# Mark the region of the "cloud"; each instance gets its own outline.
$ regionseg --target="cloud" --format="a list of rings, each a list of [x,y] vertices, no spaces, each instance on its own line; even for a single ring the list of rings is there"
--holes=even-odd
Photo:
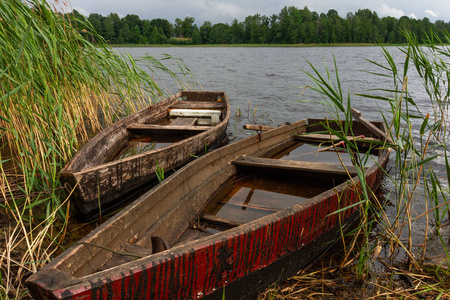
[[[418,20],[416,19],[418,19],[416,15],[413,13],[412,13],[408,16],[412,19]]]
[[[427,9],[426,11],[425,9],[425,14],[426,14],[432,17],[437,18],[438,18],[438,15],[433,11],[429,9]]]
[[[73,7],[73,10],[75,10],[79,12],[81,14],[87,17],[89,16],[90,12],[89,12],[85,9],[81,7]]]
[[[391,8],[386,4],[382,4],[380,10],[381,15],[384,16],[389,16],[397,18],[399,18],[405,15],[405,13],[401,10],[395,8]]]
[[[224,20],[229,18],[245,16],[246,11],[237,5],[233,3],[224,1],[209,1],[203,6],[205,7],[201,10],[200,18],[208,19],[212,17],[215,19]]]

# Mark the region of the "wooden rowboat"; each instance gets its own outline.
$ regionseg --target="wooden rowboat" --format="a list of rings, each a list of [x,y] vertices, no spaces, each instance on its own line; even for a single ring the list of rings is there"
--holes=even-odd
[[[26,282],[30,292],[37,299],[173,299],[222,298],[224,292],[226,299],[247,298],[262,288],[293,275],[320,255],[359,217],[360,211],[357,204],[360,200],[361,184],[356,175],[357,167],[345,160],[346,153],[341,154],[346,169],[339,162],[327,163],[331,155],[335,161],[337,154],[333,146],[326,151],[317,151],[318,146],[304,142],[311,139],[322,142],[331,139],[329,134],[308,134],[324,130],[319,120],[308,119],[264,132],[215,150],[188,164],[142,196],[30,277]],[[360,168],[364,171],[367,189],[375,190],[379,185],[383,170],[387,163],[390,150],[376,143],[383,142],[360,122],[354,122],[352,127],[356,142],[362,147],[371,148],[372,164]],[[381,123],[372,123],[385,135],[387,130]],[[333,214],[344,207],[348,208]]]
[[[86,217],[98,211],[120,201],[123,197],[156,177],[157,167],[166,170],[171,170],[185,164],[195,156],[201,154],[224,138],[230,114],[228,98],[224,92],[207,92],[183,91],[123,119],[102,131],[81,148],[61,172],[60,180],[71,194],[71,200],[78,216]]]

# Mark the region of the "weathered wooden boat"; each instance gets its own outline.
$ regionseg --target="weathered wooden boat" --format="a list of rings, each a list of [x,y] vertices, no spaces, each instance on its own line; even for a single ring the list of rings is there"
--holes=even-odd
[[[204,153],[206,148],[213,147],[224,138],[230,114],[228,98],[224,92],[212,92],[182,91],[164,100],[131,115],[123,119],[102,131],[82,147],[61,172],[60,180],[71,194],[71,200],[77,214],[83,217],[93,215],[100,209],[104,209],[114,203],[118,203],[124,196],[156,178],[155,170],[171,170],[185,164],[195,156]]]
[[[225,294],[226,299],[250,297],[262,288],[293,275],[323,253],[359,216],[361,183],[355,175],[358,167],[345,158],[348,154],[340,154],[343,164],[336,159],[337,153],[332,145],[327,151],[317,151],[318,146],[304,141],[312,140],[322,142],[337,138],[324,133],[320,120],[308,119],[257,134],[209,153],[189,163],[135,201],[34,274],[26,282],[31,294],[38,299],[174,299],[221,298]],[[372,164],[359,167],[364,173],[367,189],[375,190],[378,186],[389,156],[389,149],[382,146],[383,138],[377,137],[360,122],[353,122],[354,138],[349,139],[368,149],[368,153],[373,159]],[[382,123],[373,123],[384,136],[387,130]],[[329,125],[337,130],[337,123]]]

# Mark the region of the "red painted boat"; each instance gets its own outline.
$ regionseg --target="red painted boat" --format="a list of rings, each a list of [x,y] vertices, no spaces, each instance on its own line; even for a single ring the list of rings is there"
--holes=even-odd
[[[61,171],[60,180],[70,193],[73,206],[77,215],[82,218],[93,216],[100,211],[119,203],[127,196],[156,178],[157,169],[169,171],[177,168],[191,160],[193,156],[203,154],[205,150],[218,144],[225,136],[230,113],[228,99],[225,92],[182,91],[166,99],[139,111],[123,119],[103,130],[82,147]]]
[[[325,147],[322,143],[344,136],[325,134],[320,120],[308,119],[267,131],[211,152],[188,164],[145,194],[31,276],[26,283],[35,299],[181,299],[210,298],[246,298],[256,294],[260,289],[291,276],[320,256],[359,216],[359,206],[354,204],[360,201],[361,184],[356,175],[358,169],[363,171],[368,189],[375,190],[379,185],[391,150],[382,146],[387,130],[381,123],[372,123],[381,134],[381,138],[374,135],[364,122],[352,122],[353,138],[345,138],[365,150],[369,159],[360,159],[358,168],[345,158],[349,154],[341,153],[342,165],[335,149],[338,145]],[[337,131],[339,126],[331,124]]]

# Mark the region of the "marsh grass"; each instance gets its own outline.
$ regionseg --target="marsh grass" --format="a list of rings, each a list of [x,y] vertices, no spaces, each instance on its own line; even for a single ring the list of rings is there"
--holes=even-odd
[[[160,61],[148,55],[138,61],[129,56],[121,56],[108,46],[101,37],[97,35],[86,20],[77,20],[72,16],[53,12],[47,2],[38,0],[0,1],[0,124],[0,174],[1,241],[4,246],[0,248],[0,299],[11,298],[20,298],[27,293],[22,284],[23,278],[35,271],[48,261],[53,253],[63,246],[70,216],[69,193],[59,184],[59,171],[81,146],[101,129],[117,120],[166,96],[170,92],[158,80],[158,74],[166,73],[180,89],[189,89],[195,79],[181,60],[167,56]],[[82,25],[84,37],[74,28],[75,24]],[[167,63],[176,66],[175,72],[168,67]],[[140,66],[144,64],[147,68],[145,72]],[[95,45],[87,40],[96,40]]]
[[[426,45],[419,45],[411,32],[404,32],[409,44],[400,48],[404,59],[398,63],[386,48],[381,47],[385,62],[370,61],[376,70],[371,73],[375,78],[389,79],[393,85],[362,93],[357,95],[368,101],[380,101],[391,110],[380,111],[380,116],[390,130],[392,143],[378,147],[392,147],[391,164],[385,174],[385,189],[382,197],[367,189],[364,182],[363,169],[358,169],[358,176],[362,181],[363,192],[360,199],[362,218],[357,228],[345,236],[333,253],[339,253],[333,259],[327,256],[310,268],[301,272],[283,285],[268,290],[259,298],[270,299],[343,299],[355,298],[418,299],[450,299],[449,248],[450,224],[449,203],[450,167],[448,157],[448,115],[450,68],[450,50],[443,44],[450,39],[450,34],[446,41],[441,41],[431,34]],[[353,119],[351,112],[351,93],[344,95],[339,77],[338,68],[334,61],[334,74],[327,68],[324,76],[311,64],[312,72],[308,74],[315,84],[312,88],[322,96],[324,105],[332,116],[343,121],[341,131],[347,134]],[[419,96],[408,87],[408,76],[417,76],[422,84]],[[395,207],[395,214],[387,213],[383,208],[385,203]],[[347,147],[358,150],[352,142],[345,140]],[[436,251],[440,261],[429,261]],[[416,210],[417,206],[424,206],[423,212]],[[429,245],[431,240],[435,240],[433,248]],[[329,128],[330,133],[336,134]]]

